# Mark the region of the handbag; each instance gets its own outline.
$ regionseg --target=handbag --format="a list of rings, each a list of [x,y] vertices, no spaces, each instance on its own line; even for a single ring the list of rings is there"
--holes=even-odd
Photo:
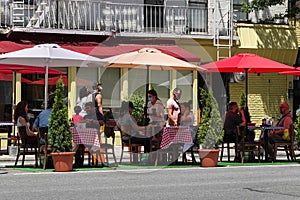
[[[114,132],[116,124],[116,121],[112,119],[110,119],[106,121],[104,129],[104,133],[107,138],[112,137],[114,137],[115,133]]]
[[[110,127],[106,126],[104,128],[104,133],[107,138],[114,137],[114,127]]]
[[[283,136],[282,135],[283,140],[285,140],[289,141],[290,139],[289,129],[284,129]]]

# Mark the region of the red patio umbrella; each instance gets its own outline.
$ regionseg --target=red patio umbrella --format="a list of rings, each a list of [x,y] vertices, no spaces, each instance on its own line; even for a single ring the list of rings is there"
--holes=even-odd
[[[275,72],[279,72],[291,70],[294,70],[295,68],[275,61],[259,56],[255,54],[247,53],[243,53],[218,61],[210,63],[203,65],[200,66],[205,69],[209,72],[244,72],[246,76],[246,85],[245,83],[246,91],[246,106],[248,103],[248,73],[260,73]]]
[[[76,78],[76,84],[79,86],[92,86],[94,83],[91,81],[78,78]],[[54,77],[48,78],[48,85],[56,85],[56,83],[60,77],[61,76],[58,76]],[[44,85],[45,83],[45,79],[41,79],[36,81],[31,82],[31,84],[38,85]],[[65,86],[69,85],[68,84],[68,77],[66,76],[62,76],[62,79]]]
[[[0,71],[0,81],[12,81],[13,79],[13,75],[11,74],[5,73],[1,73]],[[25,78],[21,78],[21,82],[24,83],[30,83],[33,82]]]
[[[284,74],[289,75],[300,76],[300,68],[296,68],[293,70],[289,71],[279,72],[279,74]]]

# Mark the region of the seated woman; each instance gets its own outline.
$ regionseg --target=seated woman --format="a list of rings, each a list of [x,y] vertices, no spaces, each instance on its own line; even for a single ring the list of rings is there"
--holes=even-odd
[[[130,135],[131,143],[143,144],[144,146],[144,152],[150,152],[150,137],[147,137],[144,133],[145,127],[139,126],[137,124],[136,120],[133,118],[132,113],[134,109],[133,103],[129,101],[130,102],[122,102],[121,108],[120,111],[120,117],[117,122],[117,126],[123,131]],[[123,136],[122,139],[125,142],[129,140],[128,136]]]
[[[189,103],[185,102],[181,104],[181,109],[182,113],[181,118],[181,123],[179,123],[183,126],[193,126],[194,122],[194,116],[192,112],[190,111],[190,107]]]
[[[224,124],[224,133],[223,142],[228,142],[232,143],[236,142],[236,128],[238,125],[243,126],[247,125],[243,122],[242,118],[239,114],[239,110],[238,105],[236,102],[230,102],[228,106],[228,111],[226,114]]]
[[[247,125],[251,123],[251,117],[247,106],[243,105],[240,110],[240,112],[242,119],[243,123]],[[255,133],[256,132],[252,131],[247,130],[246,139],[247,142],[254,142],[255,137]]]
[[[27,136],[26,143],[29,144],[36,146],[38,145],[38,136],[34,132],[29,129],[30,125],[28,117],[28,104],[25,100],[21,101],[17,104],[16,109],[14,115],[14,119],[17,124],[17,127],[20,127],[25,126],[26,128],[26,132]]]

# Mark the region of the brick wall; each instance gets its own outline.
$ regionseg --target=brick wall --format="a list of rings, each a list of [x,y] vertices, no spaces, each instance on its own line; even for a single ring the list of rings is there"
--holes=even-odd
[[[279,116],[280,118],[279,107],[280,103],[285,101],[289,102],[290,108],[292,108],[292,100],[287,98],[288,86],[289,81],[292,81],[292,76],[282,75],[275,73],[264,73],[259,76],[255,74],[249,74],[248,83],[248,104],[249,110],[251,117],[252,122],[259,124],[261,124],[261,121],[266,115],[274,117],[276,123]],[[239,83],[230,83],[229,87],[229,91],[230,101],[240,102],[240,96],[241,92],[245,92],[245,81]]]

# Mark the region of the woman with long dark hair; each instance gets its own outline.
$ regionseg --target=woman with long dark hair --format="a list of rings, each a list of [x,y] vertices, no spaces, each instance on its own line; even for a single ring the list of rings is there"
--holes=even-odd
[[[14,115],[14,119],[17,124],[17,127],[21,127],[24,126],[26,127],[26,134],[30,137],[28,137],[26,142],[29,144],[37,144],[38,142],[38,136],[34,132],[29,129],[30,125],[29,120],[27,115],[28,113],[28,104],[25,100],[21,101],[17,104]]]

